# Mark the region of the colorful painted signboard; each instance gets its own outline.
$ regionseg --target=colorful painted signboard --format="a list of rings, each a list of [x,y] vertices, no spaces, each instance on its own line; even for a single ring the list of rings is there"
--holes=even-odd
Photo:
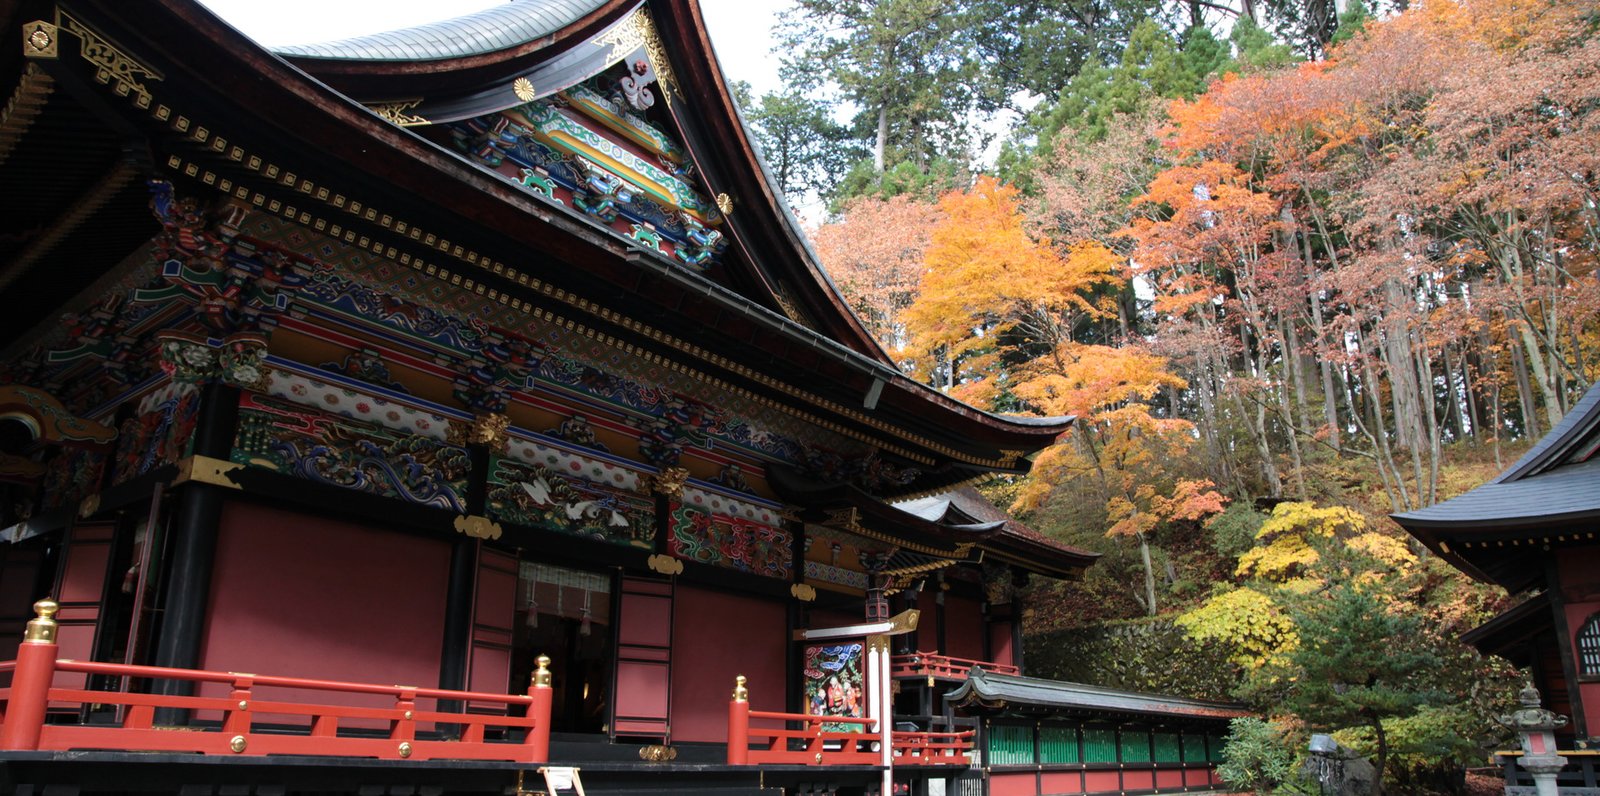
[[[803,676],[804,684],[805,712],[816,715],[862,718],[866,716],[867,696],[864,675],[864,658],[865,644],[860,641],[846,641],[838,643],[808,645],[805,649]],[[824,724],[824,731],[860,731],[860,724]]]

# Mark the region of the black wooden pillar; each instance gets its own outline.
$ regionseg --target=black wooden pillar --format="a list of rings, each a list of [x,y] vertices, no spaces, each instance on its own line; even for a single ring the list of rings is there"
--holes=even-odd
[[[224,489],[218,486],[191,481],[182,485],[168,538],[168,559],[163,567],[162,614],[157,630],[152,664],[163,667],[197,668],[206,619],[206,612],[224,502]],[[231,455],[237,417],[239,389],[215,383],[202,387],[192,454],[225,460]],[[187,695],[194,693],[193,682],[161,680],[155,682],[156,693]],[[187,721],[187,711],[166,710],[157,712],[156,723],[179,724]]]
[[[474,597],[476,584],[479,540],[459,534],[452,543],[448,575],[443,639],[439,671],[439,689],[464,690],[466,686]],[[469,466],[466,508],[468,515],[485,516],[487,511],[488,471],[492,454],[485,444],[473,443],[467,447]],[[447,711],[453,706],[440,705]]]

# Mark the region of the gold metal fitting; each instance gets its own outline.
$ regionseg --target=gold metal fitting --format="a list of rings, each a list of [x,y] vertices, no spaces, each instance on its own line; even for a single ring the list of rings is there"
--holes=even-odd
[[[247,742],[243,735],[236,735],[229,741],[229,747],[233,753],[241,753],[245,751],[247,747]]]
[[[546,655],[540,655],[536,660],[537,668],[533,675],[533,687],[540,688],[551,688],[551,673],[548,667],[551,662],[551,658]]]
[[[412,745],[408,742],[401,742],[398,747],[398,753],[401,758],[409,758],[412,753]]]
[[[248,701],[244,700],[240,700],[238,703],[238,710],[248,710]]]
[[[36,617],[27,623],[24,636],[24,643],[54,644],[56,640],[57,624],[55,617],[59,609],[59,603],[46,597],[34,603],[33,607],[36,613]]]
[[[736,675],[736,686],[733,692],[733,700],[736,702],[748,702],[747,678],[743,675]]]
[[[413,717],[413,711],[409,710],[406,710],[403,715],[404,720],[411,720]]]
[[[677,758],[677,749],[664,745],[650,745],[639,748],[639,759],[649,762],[668,762]]]

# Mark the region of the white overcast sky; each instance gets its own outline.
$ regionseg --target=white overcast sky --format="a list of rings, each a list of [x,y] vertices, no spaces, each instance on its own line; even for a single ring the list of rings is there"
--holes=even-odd
[[[266,47],[323,42],[448,19],[499,4],[506,0],[199,0],[202,4]],[[771,31],[780,14],[792,6],[791,0],[700,0],[717,54],[729,79],[749,81],[757,94],[778,89],[778,59]]]

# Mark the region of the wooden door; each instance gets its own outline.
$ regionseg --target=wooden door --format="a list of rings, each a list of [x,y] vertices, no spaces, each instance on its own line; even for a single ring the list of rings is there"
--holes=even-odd
[[[490,549],[480,543],[467,668],[467,690],[488,693],[525,692],[526,684],[509,684],[518,571],[518,561],[514,555]],[[504,705],[482,704],[468,704],[468,710],[475,712],[504,712]]]
[[[656,738],[667,743],[670,733],[670,671],[672,640],[673,586],[671,581],[636,577],[622,577],[618,610],[616,684],[611,735]]]
[[[108,571],[112,557],[115,523],[80,523],[67,531],[61,566],[54,591],[59,605],[57,639],[60,659],[93,660]],[[86,683],[86,675],[58,675],[56,685],[81,689]]]

